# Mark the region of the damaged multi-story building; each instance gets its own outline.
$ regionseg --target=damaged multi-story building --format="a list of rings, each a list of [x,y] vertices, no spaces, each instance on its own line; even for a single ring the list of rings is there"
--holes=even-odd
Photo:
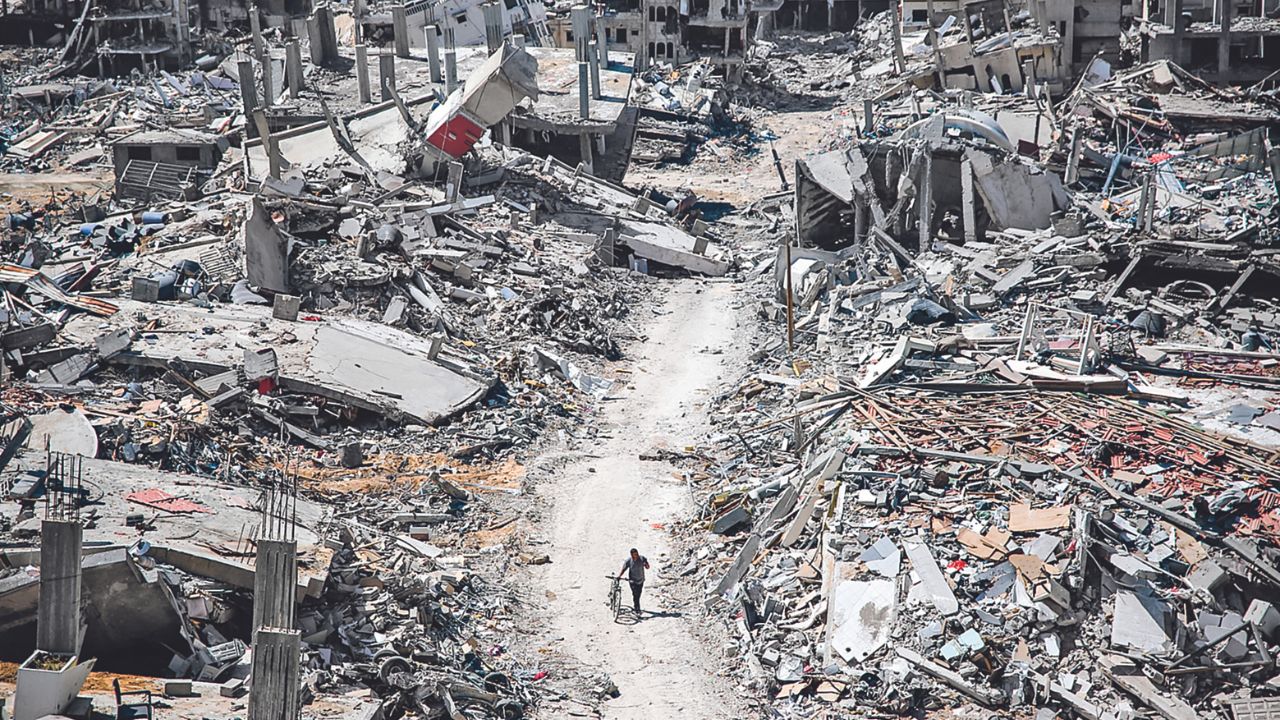
[[[749,0],[611,0],[592,7],[593,21],[603,27],[601,41],[613,49],[633,54],[642,68],[654,63],[682,64],[694,59],[706,60],[728,77],[739,77],[751,41],[750,28],[756,14]],[[558,47],[571,47],[577,42],[569,8],[552,12],[548,20],[549,33]]]
[[[173,70],[190,64],[199,55],[201,35],[206,31],[246,25],[287,28],[295,34],[304,31],[305,19],[312,9],[311,0],[269,0],[259,3],[247,0],[108,0],[40,0],[26,3],[5,2],[0,12],[5,21],[0,40],[63,47],[61,71],[67,73],[96,71],[100,75],[115,75],[135,69],[160,68]]]
[[[1140,52],[1143,60],[1168,60],[1196,73],[1210,82],[1251,84],[1263,80],[1280,68],[1280,19],[1275,17],[1276,9],[1267,3],[1239,2],[1232,0],[1164,0],[1144,5],[1140,20]]]

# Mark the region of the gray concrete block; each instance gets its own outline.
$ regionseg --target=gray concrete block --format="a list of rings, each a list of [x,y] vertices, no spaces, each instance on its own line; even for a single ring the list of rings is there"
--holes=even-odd
[[[300,297],[292,295],[282,294],[277,294],[274,298],[272,314],[274,318],[287,321],[293,322],[297,320],[300,310]]]

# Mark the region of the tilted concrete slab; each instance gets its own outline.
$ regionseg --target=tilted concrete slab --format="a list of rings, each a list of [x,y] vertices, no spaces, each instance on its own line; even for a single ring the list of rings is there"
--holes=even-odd
[[[443,422],[478,401],[492,387],[493,381],[464,375],[429,359],[430,342],[389,326],[347,317],[292,322],[273,319],[270,308],[254,306],[222,306],[209,311],[189,304],[122,301],[122,311],[113,320],[113,325],[139,324],[137,318],[158,319],[165,333],[143,333],[130,350],[110,358],[112,363],[163,366],[174,359],[213,373],[243,367],[245,350],[273,349],[277,354],[280,386],[327,397],[402,420],[434,424]],[[63,331],[69,341],[89,344],[103,332],[100,319],[83,316],[71,320]]]
[[[696,238],[676,228],[658,223],[623,221],[619,241],[627,245],[637,256],[666,265],[682,268],[709,276],[724,276],[730,267],[727,262],[695,252]]]
[[[141,539],[152,545],[147,554],[190,573],[252,591],[254,578],[253,545],[248,539],[251,530],[263,524],[257,489],[223,483],[212,479],[157,470],[145,466],[97,459],[83,459],[83,482],[100,500],[82,509],[82,514],[95,511],[99,518],[94,527],[84,530],[85,555],[97,552],[102,546],[128,546]],[[332,553],[318,533],[326,512],[323,506],[299,498],[295,528],[299,557],[299,595],[318,596],[324,586]],[[212,512],[174,513],[129,501],[129,494],[154,488],[205,507]],[[44,451],[24,451],[17,456],[10,468],[44,470]],[[155,529],[141,533],[125,524],[126,515],[140,513],[155,518]]]

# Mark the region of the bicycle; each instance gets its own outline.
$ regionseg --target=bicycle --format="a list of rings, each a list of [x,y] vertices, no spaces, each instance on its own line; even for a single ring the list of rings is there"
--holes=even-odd
[[[616,576],[606,576],[611,582],[611,587],[609,592],[608,603],[615,621],[618,619],[621,609],[621,579]]]

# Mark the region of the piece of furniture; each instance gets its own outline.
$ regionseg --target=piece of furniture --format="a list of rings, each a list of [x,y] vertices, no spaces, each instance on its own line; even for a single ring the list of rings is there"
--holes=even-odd
[[[148,720],[154,719],[152,700],[152,694],[151,690],[122,691],[119,679],[113,679],[113,685],[117,707],[116,720],[135,720],[144,718]],[[141,701],[124,701],[130,697],[140,697],[145,699]]]

